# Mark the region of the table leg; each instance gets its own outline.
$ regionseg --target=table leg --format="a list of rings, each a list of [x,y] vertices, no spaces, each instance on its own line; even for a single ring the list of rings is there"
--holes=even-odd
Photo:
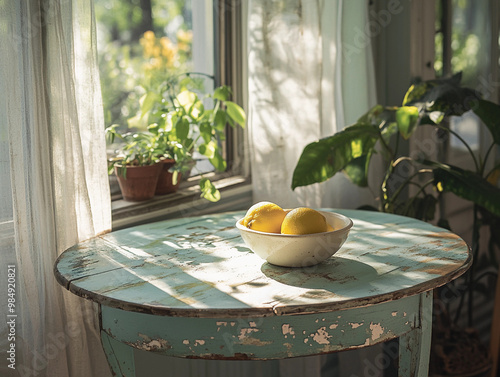
[[[114,376],[127,377],[135,377],[135,365],[133,348],[112,338],[108,334],[101,330],[101,342],[110,367]]]
[[[415,327],[413,330],[399,338],[399,376],[426,377],[428,376],[429,359],[430,355],[432,324],[432,291],[421,294],[419,317],[418,321],[420,325]]]

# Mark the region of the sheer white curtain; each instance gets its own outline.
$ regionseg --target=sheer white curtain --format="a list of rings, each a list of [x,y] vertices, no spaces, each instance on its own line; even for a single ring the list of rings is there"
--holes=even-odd
[[[61,252],[79,241],[109,230],[111,226],[110,198],[107,180],[103,117],[96,57],[96,39],[92,1],[20,0],[0,2],[0,34],[2,50],[0,57],[0,90],[2,94],[0,113],[0,186],[1,190],[0,219],[0,235],[2,262],[0,277],[3,288],[7,285],[7,265],[14,265],[16,272],[15,312],[16,316],[15,339],[16,353],[15,370],[8,368],[2,361],[0,375],[70,377],[110,376],[99,339],[97,315],[91,303],[72,295],[56,283],[53,273],[53,263]],[[0,323],[1,350],[8,349],[6,320]],[[1,302],[2,312],[7,310],[7,294],[2,287]]]
[[[368,20],[368,5],[366,1],[316,0],[293,0],[289,1],[251,0],[250,4],[248,52],[249,80],[249,141],[252,160],[252,176],[254,201],[270,200],[285,207],[304,205],[312,207],[354,208],[360,205],[373,203],[373,198],[367,189],[360,189],[350,183],[347,178],[339,174],[325,183],[291,190],[292,172],[305,145],[322,137],[331,135],[355,121],[372,106],[376,104],[375,81],[370,39],[365,31]]]

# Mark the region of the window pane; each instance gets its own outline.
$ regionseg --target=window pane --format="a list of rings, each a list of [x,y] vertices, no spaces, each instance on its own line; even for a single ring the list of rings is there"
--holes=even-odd
[[[480,91],[485,98],[491,97],[495,88],[492,84],[492,75],[491,58],[491,41],[493,36],[490,18],[490,0],[441,0],[437,2],[436,25],[436,57],[435,66],[437,77],[462,72],[462,85]],[[460,117],[451,117],[450,122],[450,128],[461,135],[465,141],[473,151],[479,153],[482,147],[484,131],[480,121],[473,113],[469,112]],[[450,158],[457,158],[463,154],[466,155],[467,149],[462,141],[452,136],[450,140]]]
[[[449,64],[452,73],[463,72],[462,84],[466,86],[475,87],[481,85],[480,78],[487,78],[490,72],[490,43],[492,35],[490,20],[490,7],[489,0],[453,0],[449,2],[445,0],[436,1],[436,58],[434,66],[438,77],[447,73],[442,70]]]
[[[136,113],[139,105],[138,101],[144,90],[155,87],[168,78],[192,70],[192,21],[191,0],[173,1],[138,0],[134,1],[96,0],[99,60],[106,125],[117,124],[126,124],[130,117]]]
[[[196,90],[206,94],[214,89],[214,71],[213,0],[133,0],[129,1],[111,0],[95,0],[98,37],[98,50],[102,92],[106,127],[117,124],[120,131],[131,130],[146,130],[151,120],[141,112],[140,104],[147,92],[164,93],[166,87],[175,87],[185,77],[187,72],[196,73],[190,75],[197,80]],[[198,174],[215,170],[205,157],[194,154],[197,164],[191,174]],[[108,153],[112,154],[116,147],[111,146]]]

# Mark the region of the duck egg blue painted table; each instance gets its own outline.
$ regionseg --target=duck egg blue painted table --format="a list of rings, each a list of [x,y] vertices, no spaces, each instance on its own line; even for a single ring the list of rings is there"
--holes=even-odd
[[[55,274],[59,283],[74,294],[98,303],[100,308],[102,344],[112,371],[119,376],[135,376],[133,348],[175,357],[229,360],[264,360],[323,354],[369,346],[399,337],[399,376],[427,376],[432,322],[432,291],[464,273],[471,264],[469,249],[465,242],[454,234],[426,223],[405,217],[374,212],[347,210],[334,210],[353,219],[354,225],[347,241],[338,253],[320,265],[304,268],[287,268],[270,265],[246,247],[234,225],[245,212],[236,212],[164,221],[116,231],[78,244],[62,253],[55,265]]]

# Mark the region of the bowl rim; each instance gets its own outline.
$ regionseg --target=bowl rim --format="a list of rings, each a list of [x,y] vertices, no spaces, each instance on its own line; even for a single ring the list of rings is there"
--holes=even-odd
[[[298,235],[287,234],[277,233],[271,233],[253,230],[246,227],[241,223],[244,217],[237,220],[236,222],[236,226],[239,230],[251,233],[270,236],[275,236],[293,238],[302,238],[321,235],[328,234],[342,233],[348,231],[353,227],[353,223],[352,219],[344,215],[337,212],[335,212],[316,210],[323,214],[323,213],[336,215],[348,221],[348,225],[339,229],[331,231],[322,232],[306,234]]]

